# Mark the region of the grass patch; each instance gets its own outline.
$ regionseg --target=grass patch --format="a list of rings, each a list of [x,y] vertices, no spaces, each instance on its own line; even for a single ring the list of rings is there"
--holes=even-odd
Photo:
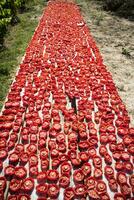
[[[24,13],[18,14],[20,21],[17,25],[10,27],[6,35],[5,40],[5,48],[1,50],[0,55],[0,111],[8,91],[16,72],[18,66],[24,53],[27,46],[30,41],[35,29],[37,26],[39,21],[39,17],[40,17],[43,11],[45,5],[45,1],[43,0],[31,0],[33,1],[28,1],[27,6],[27,7]]]

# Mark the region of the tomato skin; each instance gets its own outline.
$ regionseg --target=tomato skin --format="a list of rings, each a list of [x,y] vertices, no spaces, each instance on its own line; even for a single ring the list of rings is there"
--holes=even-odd
[[[114,200],[125,200],[125,199],[124,195],[120,193],[116,193],[114,196]]]
[[[48,170],[47,173],[47,178],[48,182],[52,183],[56,183],[57,182],[59,178],[59,174],[57,170]]]
[[[23,194],[18,196],[18,200],[23,200],[23,199],[27,200],[31,200],[31,197],[30,196],[26,194]]]
[[[60,164],[60,160],[56,158],[52,159],[52,169],[57,169],[58,168]]]
[[[6,188],[7,182],[5,178],[6,177],[0,177],[0,191],[3,192],[4,192]]]
[[[71,168],[72,170],[70,163],[68,162],[63,162],[61,165],[61,172],[62,176],[64,174],[70,175],[71,173]]]
[[[100,180],[98,181],[97,182],[96,189],[100,195],[100,193],[103,193],[107,191],[107,188],[105,182],[101,180]]]
[[[41,184],[46,182],[47,176],[46,172],[39,172],[37,176],[37,182]]]
[[[29,156],[28,153],[24,152],[25,153],[20,154],[20,164],[24,166],[25,165],[26,165],[29,160]]]
[[[74,191],[76,198],[86,197],[87,191],[86,192],[86,187],[82,184],[78,184],[74,189]]]
[[[73,200],[75,195],[74,192],[74,188],[70,187],[66,188],[65,187],[64,194],[64,200]]]
[[[123,172],[118,172],[117,175],[117,181],[119,185],[122,185],[127,183],[127,177],[125,173]]]
[[[91,167],[90,163],[87,162],[83,164],[82,168],[81,168],[83,173],[85,177],[89,176],[91,173]]]
[[[18,195],[10,195],[9,197],[8,195],[8,200],[18,200],[18,196],[17,198]],[[1,199],[4,200],[4,199],[5,198]]]
[[[65,188],[69,187],[70,181],[70,176],[68,175],[62,175],[61,177],[60,175],[59,182],[59,186],[63,188]]]
[[[89,158],[88,152],[83,152],[83,151],[79,153],[79,155],[80,159],[83,163],[88,162]]]
[[[9,163],[13,165],[17,165],[19,161],[19,157],[18,153],[14,152],[10,154],[9,157]]]
[[[98,168],[95,168],[94,171],[94,175],[95,179],[101,179],[102,177],[102,170]]]
[[[25,178],[26,178],[27,174],[27,172],[25,168],[23,167],[16,167],[15,170],[14,174],[16,179],[20,179],[21,180]]]
[[[34,179],[32,178],[25,178],[22,183],[22,188],[21,188],[23,192],[27,194],[31,194],[34,188]]]
[[[54,184],[50,184],[48,187],[48,189],[47,193],[48,197],[55,198],[57,198],[59,195],[59,187],[58,186]]]
[[[109,188],[112,190],[110,191],[117,192],[118,188],[118,186],[117,182],[115,178],[109,178],[108,180]]]
[[[105,175],[107,179],[115,177],[114,176],[114,169],[110,166],[105,166],[104,171],[105,171]]]
[[[41,196],[46,197],[48,189],[48,185],[46,184],[40,184],[36,186],[36,192],[38,196]]]
[[[73,179],[76,185],[77,184],[83,183],[84,177],[83,171],[80,169],[76,170],[75,170],[73,174]]]
[[[87,180],[86,178],[84,182],[87,186],[87,189],[90,189],[88,190],[93,189],[96,187],[96,179],[94,177],[90,176],[91,177],[87,177]]]
[[[11,194],[16,194],[20,191],[21,187],[21,183],[22,184],[20,180],[14,179],[13,178],[10,182],[9,189]]]
[[[130,186],[126,183],[125,182],[122,186],[121,184],[121,188],[120,186],[122,194],[127,198],[130,198],[131,196],[131,190]]]

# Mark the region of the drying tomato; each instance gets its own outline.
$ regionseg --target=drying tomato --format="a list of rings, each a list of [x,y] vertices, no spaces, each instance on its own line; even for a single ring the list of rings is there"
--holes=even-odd
[[[86,187],[84,185],[80,184],[78,184],[74,189],[75,196],[78,198],[80,198],[86,196],[87,190],[86,192]]]
[[[16,167],[15,170],[14,174],[16,179],[21,179],[21,180],[25,178],[26,178],[27,174],[27,172],[25,168],[20,166],[21,167]]]
[[[91,173],[91,167],[90,163],[86,162],[88,163],[84,163],[81,169],[82,169],[82,171],[85,177],[89,176]]]
[[[121,185],[128,183],[127,182],[127,177],[125,173],[123,172],[118,172],[117,175],[117,180],[120,186]]]
[[[57,170],[48,170],[47,173],[47,180],[50,182],[57,182],[59,178],[59,174]]]
[[[82,170],[80,169],[76,170],[75,170],[73,174],[73,179],[75,183],[75,184],[82,183],[84,179],[84,175]]]
[[[97,179],[101,179],[102,177],[102,170],[98,168],[95,168],[94,171],[94,177]]]
[[[4,192],[6,188],[6,181],[5,177],[0,177],[0,191]]]
[[[96,149],[94,147],[90,147],[88,150],[89,157],[92,158],[95,156],[96,156],[97,152],[96,154]]]
[[[106,189],[106,185],[104,181],[100,180],[101,181],[97,181],[96,188],[98,192],[98,193],[102,193],[106,192],[107,188]]]
[[[38,173],[38,167],[36,166],[30,166],[29,169],[29,173],[30,177],[35,178],[37,177]]]
[[[69,162],[63,162],[61,165],[61,172],[62,176],[64,174],[70,175],[71,171],[71,166]]]
[[[130,186],[126,183],[125,183],[121,185],[121,191],[122,193],[126,198],[127,199],[131,197],[131,190]]]
[[[39,165],[38,164],[38,157],[37,156],[33,154],[34,155],[30,154],[32,155],[29,155],[29,163],[30,167],[35,166]]]
[[[132,173],[133,171],[133,166],[131,162],[125,162],[125,166],[124,169],[126,173]]]
[[[29,161],[29,157],[28,153],[24,152],[20,155],[20,164],[23,165],[27,165],[25,164]]]
[[[115,177],[114,176],[114,169],[110,166],[105,166],[104,171],[105,171],[105,175],[107,179]]]
[[[100,198],[96,189],[91,189],[89,190],[88,191],[88,197],[91,199],[95,199],[93,200],[97,199],[96,200],[100,199]]]
[[[93,164],[95,168],[102,168],[102,162],[101,157],[100,157],[96,155],[93,157]]]
[[[118,188],[118,186],[117,182],[115,178],[110,178],[108,179],[109,187],[111,190],[111,191],[116,192],[117,192]]]
[[[33,191],[34,187],[34,180],[31,178],[27,178],[23,180],[22,185],[22,191],[25,193],[29,194]]]
[[[27,152],[29,155],[32,154],[36,154],[37,152],[37,146],[34,144],[29,144],[27,147]]]
[[[123,194],[119,193],[116,193],[114,196],[114,200],[126,200]]]
[[[107,153],[107,149],[106,146],[102,145],[99,147],[99,152],[101,156],[103,156]]]
[[[88,177],[85,181],[85,183],[88,189],[91,190],[89,189],[94,189],[96,186],[96,182],[95,178],[91,176],[92,177]]]
[[[7,157],[8,153],[7,150],[3,149],[1,149],[0,152],[0,160],[4,161]]]
[[[54,159],[52,159],[52,167],[53,169],[57,169],[58,168],[60,164],[60,160],[56,158]]]
[[[18,200],[31,200],[31,197],[29,195],[25,194],[22,194],[18,196]]]
[[[105,153],[104,158],[106,164],[111,165],[112,163],[112,157],[109,155],[111,154]]]
[[[89,158],[88,152],[81,152],[80,151],[79,156],[82,162],[88,162]]]
[[[70,176],[65,174],[65,175],[60,176],[59,181],[59,186],[63,188],[67,188],[69,186],[70,182]]]
[[[47,177],[46,172],[39,172],[37,176],[37,182],[40,183],[44,183],[46,181]]]
[[[18,200],[18,199],[17,195],[9,195],[8,198],[8,200]],[[4,199],[5,198],[1,199],[4,200]]]
[[[54,184],[50,184],[48,187],[48,189],[47,193],[48,197],[55,198],[57,198],[59,195],[59,187],[58,186]]]
[[[75,196],[74,191],[75,190],[71,187],[69,187],[65,189],[64,192],[64,200],[73,200],[74,198],[74,194]]]
[[[9,189],[11,194],[14,194],[19,192],[21,188],[21,180],[13,179],[10,181]]]
[[[134,145],[132,144],[130,144],[127,148],[128,152],[132,155],[134,156]]]
[[[118,171],[123,171],[124,169],[124,164],[121,162],[116,162],[115,165],[115,169]]]
[[[44,148],[45,149],[40,150],[40,159],[42,160],[46,160],[44,159],[48,158],[48,149]]]
[[[73,168],[77,168],[80,167],[81,163],[81,160],[78,158],[73,158],[75,159],[71,159],[71,162],[73,166]]]
[[[124,161],[129,161],[130,159],[130,155],[126,152],[125,151],[121,153],[121,159]]]
[[[36,186],[36,192],[38,196],[41,196],[46,197],[48,189],[48,185],[46,184],[40,184]]]
[[[10,154],[9,157],[9,163],[13,165],[17,165],[17,164],[19,161],[19,157],[18,153],[14,152]]]

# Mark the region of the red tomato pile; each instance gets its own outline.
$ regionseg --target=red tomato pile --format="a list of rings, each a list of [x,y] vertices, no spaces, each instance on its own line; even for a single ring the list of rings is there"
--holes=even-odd
[[[9,92],[0,120],[0,168],[1,172],[0,179],[0,199],[15,200],[47,200],[66,200],[79,199],[84,200],[88,199],[97,200],[120,200],[133,199],[134,193],[134,176],[133,172],[134,154],[134,128],[129,126],[130,120],[125,106],[119,96],[111,75],[107,70],[95,42],[90,34],[89,30],[82,17],[77,6],[72,3],[65,3],[56,1],[49,3],[40,21],[40,23],[26,51],[25,56]]]

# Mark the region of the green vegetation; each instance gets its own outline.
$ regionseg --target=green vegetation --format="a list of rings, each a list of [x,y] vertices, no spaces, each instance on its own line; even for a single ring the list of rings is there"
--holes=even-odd
[[[132,20],[134,19],[134,1],[132,0],[103,0],[104,4],[104,8],[107,10],[114,11],[117,15],[128,18]]]
[[[31,1],[29,0],[25,6],[25,11],[20,14],[18,14],[18,17],[20,22],[15,25],[15,26],[8,25],[7,34],[6,32],[4,47],[0,52],[0,109],[2,108],[3,102],[4,101],[14,76],[17,69],[16,69],[20,62],[25,52],[25,50],[33,34],[35,29],[37,26],[45,4],[45,0],[33,0]]]

